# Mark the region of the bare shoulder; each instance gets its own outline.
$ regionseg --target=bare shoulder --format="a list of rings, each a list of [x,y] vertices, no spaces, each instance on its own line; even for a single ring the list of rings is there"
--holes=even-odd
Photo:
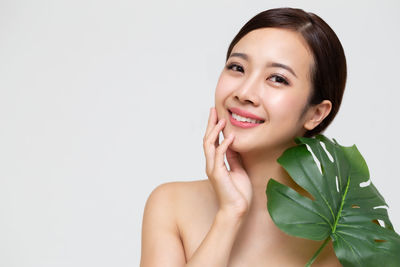
[[[175,209],[179,205],[180,201],[184,200],[189,201],[198,199],[198,197],[207,197],[212,192],[212,188],[208,180],[203,180],[186,181],[174,182],[170,182],[162,184],[156,187],[151,193],[147,201],[146,206],[155,202],[159,202],[170,205],[175,204]]]
[[[203,207],[210,207],[210,205],[214,205],[216,201],[213,189],[209,181],[205,179],[205,180],[184,181],[178,182],[170,182],[159,185],[152,191],[147,201],[145,209],[150,210],[158,210],[162,212],[172,220],[178,221],[180,216],[186,216],[187,212],[194,209],[200,209]]]
[[[196,209],[196,206],[201,205],[201,198],[207,199],[206,195],[212,195],[208,192],[212,189],[207,179],[187,182],[170,182],[159,185],[153,190],[147,199],[143,215],[142,230],[142,243],[141,266],[182,266],[186,261],[185,251],[182,243],[179,226],[180,218],[184,217],[189,209]]]
[[[181,213],[177,215],[187,216],[187,215],[195,210],[199,212],[204,209],[209,210],[216,206],[217,201],[215,193],[213,188],[209,180],[205,179],[206,180],[198,180],[187,182],[179,182],[175,184],[176,188],[176,199],[179,204],[175,206],[180,209],[176,211]]]

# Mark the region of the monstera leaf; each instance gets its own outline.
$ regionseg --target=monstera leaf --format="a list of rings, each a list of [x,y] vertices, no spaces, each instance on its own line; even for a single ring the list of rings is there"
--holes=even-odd
[[[383,198],[369,179],[369,172],[365,161],[359,152],[355,145],[348,147],[341,146],[333,139],[334,143],[323,135],[318,135],[314,138],[297,137],[295,140],[298,145],[285,151],[278,161],[296,183],[312,195],[312,199],[301,195],[292,189],[270,178],[267,186],[268,210],[274,223],[283,231],[290,235],[313,240],[326,240],[306,265],[310,266],[326,244],[332,240],[336,255],[343,266],[360,266],[364,267],[373,266],[400,266],[400,237],[394,230],[387,213],[387,205]]]

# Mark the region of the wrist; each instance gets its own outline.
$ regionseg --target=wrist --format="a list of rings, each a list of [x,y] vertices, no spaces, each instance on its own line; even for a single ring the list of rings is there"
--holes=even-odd
[[[241,223],[246,216],[247,214],[247,210],[243,210],[231,209],[223,208],[225,209],[220,209],[217,213],[216,218],[221,221],[231,223]]]

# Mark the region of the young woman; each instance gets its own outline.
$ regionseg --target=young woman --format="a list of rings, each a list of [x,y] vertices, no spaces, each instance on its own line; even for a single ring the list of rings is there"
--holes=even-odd
[[[303,266],[323,243],[289,236],[276,227],[270,217],[267,208],[266,186],[270,177],[291,187],[303,195],[308,194],[297,186],[277,162],[277,158],[288,148],[295,145],[294,140],[296,136],[312,136],[323,131],[332,121],[339,109],[346,81],[346,60],[342,46],[333,30],[319,17],[314,14],[291,8],[278,8],[261,12],[244,25],[230,45],[227,54],[226,65],[220,74],[215,93],[215,107],[211,107],[208,123],[203,141],[208,179],[190,182],[176,182],[160,185],[150,195],[145,208],[143,222],[141,267],[214,266]],[[341,266],[331,245],[324,249],[312,266]],[[219,144],[219,136],[221,130],[225,139]],[[224,163],[225,154],[229,167]]]

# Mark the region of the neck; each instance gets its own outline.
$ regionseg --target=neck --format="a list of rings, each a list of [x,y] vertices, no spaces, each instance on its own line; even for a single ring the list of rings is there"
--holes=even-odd
[[[272,178],[277,181],[290,187],[297,191],[301,191],[300,187],[296,184],[284,169],[277,161],[277,160],[287,148],[295,145],[295,142],[280,149],[271,150],[267,153],[248,152],[244,153],[240,153],[243,165],[251,181],[253,192],[253,197],[251,207],[251,211],[258,211],[260,210],[265,211],[267,198],[266,197],[266,189],[269,179]]]

